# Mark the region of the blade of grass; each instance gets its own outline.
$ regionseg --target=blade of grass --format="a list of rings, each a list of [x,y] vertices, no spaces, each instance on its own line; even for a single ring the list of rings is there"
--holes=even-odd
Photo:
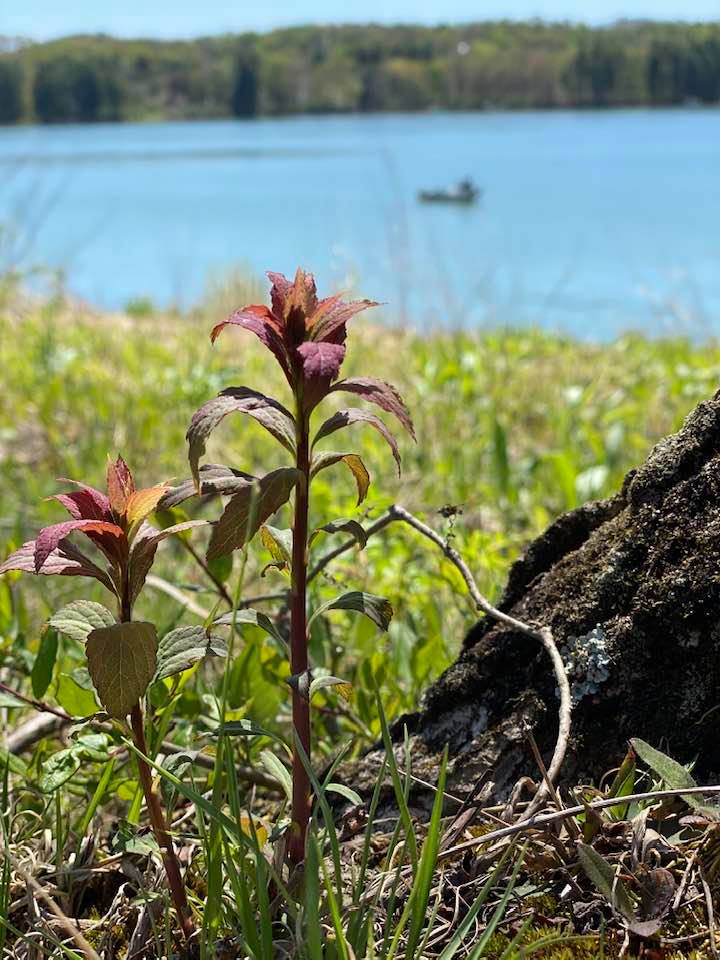
[[[321,935],[320,912],[320,886],[319,879],[321,854],[315,833],[311,830],[308,836],[308,845],[304,876],[304,902],[302,938],[304,944],[307,949],[309,960],[323,960],[323,948]]]
[[[468,960],[480,960],[484,955],[497,927],[505,913],[516,883],[518,875],[523,863],[526,845],[524,845],[517,860],[502,897],[495,910],[488,924],[471,952],[468,956]]]
[[[86,810],[78,829],[79,840],[82,841],[86,835],[96,811],[104,796],[111,779],[115,766],[116,760],[112,756],[106,763],[90,802]]]
[[[375,693],[379,719],[380,719],[383,742],[390,769],[391,777],[402,823],[405,830],[406,840],[409,847],[411,861],[414,869],[417,868],[418,858],[417,843],[414,828],[407,801],[406,791],[403,786],[394,753],[388,727],[379,692],[376,685]]]

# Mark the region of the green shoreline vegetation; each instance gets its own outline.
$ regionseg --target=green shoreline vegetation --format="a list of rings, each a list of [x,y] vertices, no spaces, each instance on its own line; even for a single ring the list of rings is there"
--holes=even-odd
[[[74,36],[44,43],[4,42],[0,55],[0,123],[112,122],[344,112],[454,110],[676,105],[688,103],[717,104],[720,100],[720,25],[626,21],[600,28],[560,23],[496,21],[455,26],[309,26],[281,29],[264,34],[227,35],[187,41],[120,40],[105,36]]]

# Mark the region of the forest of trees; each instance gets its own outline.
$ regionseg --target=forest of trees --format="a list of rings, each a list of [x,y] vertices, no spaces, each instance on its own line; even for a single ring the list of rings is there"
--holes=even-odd
[[[624,22],[602,29],[569,24],[521,23],[502,21],[449,27],[385,26],[339,26],[287,28],[264,34],[230,35],[184,42],[119,40],[104,36],[77,36],[40,44],[26,43],[0,55],[0,124],[109,121],[269,115],[311,112],[647,105],[720,102],[720,24]]]

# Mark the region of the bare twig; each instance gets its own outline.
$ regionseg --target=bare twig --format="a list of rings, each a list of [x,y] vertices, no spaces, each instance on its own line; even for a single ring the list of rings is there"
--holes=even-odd
[[[588,807],[592,809],[601,809],[618,805],[618,797],[613,798],[604,798],[550,813],[529,816],[517,823],[463,842],[440,853],[439,857],[443,859],[454,856],[468,849],[487,844],[559,821],[585,813]],[[711,785],[680,789],[673,789],[653,791],[628,795],[621,798],[623,804],[638,801],[661,799],[691,795],[720,795],[720,785]]]
[[[565,668],[550,629],[545,626],[532,626],[494,607],[481,593],[469,568],[458,552],[434,530],[400,505],[394,504],[377,521],[364,530],[367,538],[379,532],[393,522],[398,521],[404,522],[435,544],[456,567],[462,576],[471,598],[477,609],[493,619],[514,630],[537,640],[542,644],[551,661],[560,695],[558,736],[551,761],[535,797],[530,806],[531,811],[539,807],[557,780],[566,752],[570,733],[572,705],[570,687]],[[312,580],[333,560],[357,544],[354,539],[349,539],[323,556],[310,571],[308,581]]]
[[[532,626],[494,607],[481,593],[469,568],[458,552],[435,531],[399,505],[393,505],[389,511],[391,516],[404,522],[435,544],[460,572],[477,609],[493,619],[516,631],[540,641],[550,658],[560,694],[558,737],[552,759],[547,771],[547,781],[543,781],[530,807],[530,811],[537,809],[548,793],[548,783],[555,784],[564,759],[570,734],[571,714],[571,695],[569,683],[563,662],[549,628],[544,626]]]

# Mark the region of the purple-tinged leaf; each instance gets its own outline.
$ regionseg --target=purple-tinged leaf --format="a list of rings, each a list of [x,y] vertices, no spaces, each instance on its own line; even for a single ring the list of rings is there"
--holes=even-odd
[[[331,387],[331,391],[341,391],[355,394],[393,414],[415,440],[415,434],[413,424],[407,406],[395,387],[383,381],[366,377],[358,377],[337,382]]]
[[[125,515],[128,499],[135,491],[135,486],[132,474],[127,464],[122,457],[118,456],[115,462],[109,462],[107,472],[107,486],[109,503],[113,512],[119,517]]]
[[[129,559],[128,575],[129,591],[131,603],[136,600],[145,582],[147,576],[152,566],[159,543],[170,536],[198,527],[207,526],[209,521],[201,520],[191,520],[169,526],[160,531],[147,522],[142,523],[135,537]]]
[[[321,425],[314,439],[314,443],[338,430],[357,422],[367,423],[379,432],[390,446],[399,474],[401,469],[401,460],[397,443],[394,436],[381,419],[366,411],[358,408],[350,408],[338,411]]]
[[[193,416],[186,437],[189,443],[189,460],[192,474],[198,487],[200,483],[198,467],[199,459],[205,451],[206,439],[212,431],[229,413],[240,413],[250,416],[260,424],[292,454],[295,449],[295,422],[291,413],[279,402],[247,387],[231,387],[223,391],[216,397],[203,404]]]
[[[270,280],[272,285],[270,296],[271,294],[272,311],[281,322],[284,317],[285,307],[285,303],[293,285],[283,274],[275,272],[267,272],[267,276]]]
[[[47,556],[39,574],[46,576],[58,575],[63,576],[82,576],[97,579],[110,590],[115,591],[112,582],[104,572],[78,550],[72,547],[69,543],[65,542]],[[0,575],[12,571],[36,574],[35,559],[36,541],[32,540],[25,543],[16,551],[10,555],[0,567]]]
[[[351,472],[355,480],[358,492],[357,504],[360,505],[365,498],[370,484],[370,476],[362,460],[358,455],[350,453],[324,452],[313,457],[311,468],[311,477],[315,476],[318,472],[339,462],[343,462]]]
[[[240,548],[254,536],[257,531],[289,498],[301,475],[296,468],[281,468],[267,474],[254,483],[249,483],[231,498],[219,520],[214,523],[207,555],[208,561],[230,553]]]
[[[341,343],[346,339],[346,323],[358,313],[367,309],[378,306],[378,302],[367,300],[344,302],[337,296],[324,299],[319,303],[310,323],[311,336],[314,341]]]
[[[287,353],[277,320],[266,306],[258,305],[251,305],[233,313],[230,317],[215,326],[211,333],[211,340],[213,344],[221,332],[228,326],[239,326],[254,333],[269,350],[273,353],[284,372],[288,380],[292,383],[290,366]]]
[[[65,507],[74,519],[113,520],[109,501],[106,495],[92,487],[80,483],[76,481],[60,478],[58,482],[74,484],[78,489],[67,494],[59,494],[47,499],[57,500]]]
[[[52,554],[60,542],[76,530],[88,534],[103,534],[103,543],[99,538],[95,538],[95,542],[102,548],[110,560],[121,560],[127,548],[127,542],[123,530],[115,524],[106,521],[84,520],[72,520],[52,525],[41,530],[35,542],[35,572],[39,573],[48,557]],[[105,546],[105,534],[114,540],[112,551]]]
[[[325,380],[328,385],[338,374],[345,355],[345,347],[341,344],[311,341],[303,342],[296,350],[301,358],[304,376],[306,380]]]
[[[248,482],[252,482],[255,478],[249,474],[223,465],[213,464],[204,464],[199,467],[200,489],[200,495],[209,497],[221,495],[231,495]],[[158,510],[169,510],[198,495],[194,479],[188,478],[175,487],[171,487],[158,504]]]

